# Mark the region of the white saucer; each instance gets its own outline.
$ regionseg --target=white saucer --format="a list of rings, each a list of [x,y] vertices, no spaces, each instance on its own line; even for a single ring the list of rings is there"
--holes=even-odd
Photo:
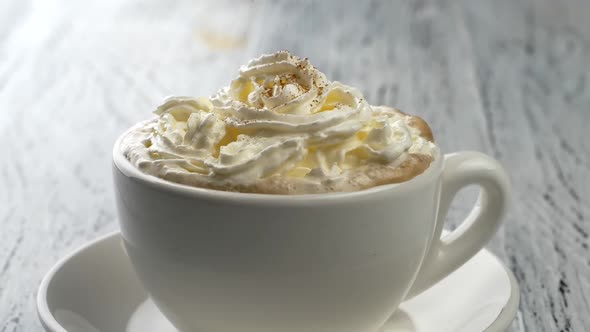
[[[57,263],[44,278],[38,291],[37,306],[40,319],[47,332],[177,332],[148,298],[146,292],[138,282],[122,246],[119,234],[113,233],[92,242],[77,250]],[[503,332],[510,324],[517,312],[519,300],[519,289],[513,274],[490,252],[483,250],[466,264],[433,287],[416,297],[403,303],[397,313],[393,315],[380,332]]]

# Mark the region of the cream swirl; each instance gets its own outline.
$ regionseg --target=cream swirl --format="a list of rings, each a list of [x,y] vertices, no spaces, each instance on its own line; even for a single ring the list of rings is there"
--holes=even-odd
[[[347,177],[348,173],[369,164],[396,166],[402,163],[409,154],[416,153],[433,157],[436,146],[411,122],[417,119],[391,108],[370,106],[359,91],[338,82],[331,82],[305,59],[301,59],[284,51],[254,59],[240,69],[239,76],[211,98],[171,97],[155,110],[157,117],[134,127],[123,141],[124,154],[141,169],[148,173],[179,182],[208,187],[230,186],[246,186],[268,178],[296,179],[311,183],[333,182]]]
[[[313,114],[318,111],[321,105],[320,101],[326,93],[329,83],[324,74],[311,65],[307,59],[301,59],[290,54],[286,50],[270,55],[265,55],[250,61],[247,65],[240,68],[239,77],[232,81],[229,87],[221,90],[219,95],[212,101],[219,107],[231,107],[232,102],[256,109],[267,109],[275,113],[285,113],[297,115]]]

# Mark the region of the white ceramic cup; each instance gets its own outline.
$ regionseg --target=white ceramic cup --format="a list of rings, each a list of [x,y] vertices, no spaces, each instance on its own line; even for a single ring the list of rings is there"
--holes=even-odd
[[[470,259],[495,234],[509,199],[509,180],[503,168],[492,158],[477,152],[463,152],[437,157],[424,173],[407,182],[380,186],[359,192],[294,196],[236,193],[194,188],[165,181],[141,172],[124,158],[117,142],[114,148],[114,176],[120,224],[126,250],[141,281],[158,307],[181,332],[374,332],[385,322],[403,300],[431,286]],[[477,205],[458,229],[441,239],[444,219],[453,197],[462,188],[473,183],[482,188]]]

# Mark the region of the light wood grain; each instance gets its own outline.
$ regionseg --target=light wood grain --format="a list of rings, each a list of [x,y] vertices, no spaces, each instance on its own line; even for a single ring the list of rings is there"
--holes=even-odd
[[[127,0],[91,3],[56,1],[10,1],[0,2],[0,143],[0,332],[41,331],[35,312],[34,296],[41,277],[59,257],[87,241],[117,228],[110,172],[111,146],[117,136],[134,122],[145,119],[165,94],[208,95],[233,78],[239,65],[261,53],[284,49],[306,56],[330,78],[360,87],[371,103],[392,105],[427,118],[443,151],[479,150],[497,157],[510,171],[514,188],[514,204],[499,235],[488,246],[512,268],[522,287],[521,312],[510,331],[590,331],[590,201],[590,144],[587,135],[590,118],[590,5],[588,1],[394,1],[343,2],[323,1],[285,2],[255,1],[176,2]],[[448,219],[453,228],[474,202],[474,190],[467,190],[458,197]]]

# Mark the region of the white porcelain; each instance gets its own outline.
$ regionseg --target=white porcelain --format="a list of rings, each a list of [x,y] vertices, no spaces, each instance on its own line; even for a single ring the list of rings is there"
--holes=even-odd
[[[426,172],[411,181],[349,193],[289,196],[235,193],[195,188],[172,183],[140,172],[123,157],[117,142],[114,148],[114,178],[121,231],[126,250],[142,283],[161,312],[181,331],[240,332],[374,332],[386,322],[404,298],[413,296],[444,277],[467,261],[492,237],[499,225],[509,198],[508,176],[496,161],[481,153],[466,152],[436,157]],[[444,218],[453,197],[463,186],[477,184],[483,189],[476,206],[465,222],[454,232],[440,240]]]
[[[177,332],[155,306],[141,286],[123,249],[119,233],[114,233],[90,243],[57,263],[44,278],[38,292],[37,305],[40,319],[47,332]],[[380,332],[498,332],[505,330],[517,312],[519,296],[518,287],[511,273],[488,251],[482,250],[464,265],[435,285],[412,299],[402,303],[399,309],[380,330]]]

